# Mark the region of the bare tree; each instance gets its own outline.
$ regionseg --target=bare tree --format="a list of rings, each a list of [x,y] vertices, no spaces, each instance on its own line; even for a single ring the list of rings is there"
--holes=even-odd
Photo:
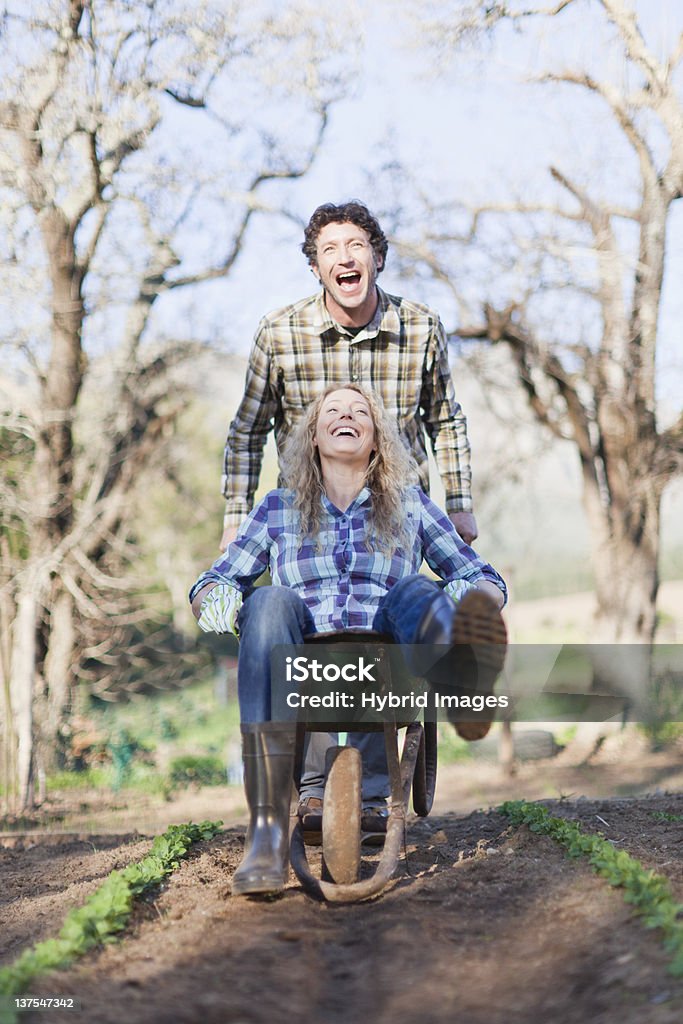
[[[669,227],[673,205],[683,194],[683,108],[680,71],[683,35],[675,42],[667,59],[659,59],[648,46],[633,9],[622,0],[568,1],[546,5],[437,2],[420,14],[426,33],[437,28],[441,54],[468,41],[491,38],[507,24],[531,31],[531,24],[549,21],[558,34],[571,7],[575,14],[600,13],[620,62],[618,74],[610,76],[608,59],[597,72],[581,68],[543,70],[535,85],[576,87],[600,104],[623,147],[615,152],[610,189],[590,186],[590,167],[580,179],[553,165],[548,200],[482,204],[478,209],[433,209],[427,223],[440,226],[403,247],[462,298],[458,336],[507,346],[517,378],[538,421],[559,438],[573,441],[581,462],[584,504],[590,528],[598,613],[595,642],[636,644],[646,653],[655,635],[661,498],[667,483],[683,469],[683,415],[664,429],[659,425],[655,391],[655,361]],[[476,252],[487,268],[467,297],[465,281],[454,276],[452,267],[467,266],[467,252]],[[632,202],[620,202],[614,195],[623,165],[630,171]],[[636,672],[624,690],[642,687],[644,675]],[[572,25],[575,33],[594,31],[588,21]],[[604,160],[613,155],[605,145]]]
[[[2,12],[3,79],[0,85],[0,241],[6,261],[0,445],[7,470],[0,490],[0,635],[6,783],[19,808],[30,802],[38,733],[43,739],[41,758],[49,757],[87,658],[112,659],[111,643],[124,625],[141,622],[155,610],[145,594],[150,582],[129,572],[134,551],[131,512],[163,455],[188,395],[188,361],[199,349],[182,317],[200,318],[201,302],[193,309],[177,299],[231,273],[253,215],[278,205],[277,183],[305,175],[322,143],[329,105],[344,88],[335,60],[344,32],[303,0],[289,4],[208,0],[47,0],[27,5],[7,1]]]

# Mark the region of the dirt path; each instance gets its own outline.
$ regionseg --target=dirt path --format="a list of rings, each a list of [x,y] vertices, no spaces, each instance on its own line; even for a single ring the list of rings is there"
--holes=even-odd
[[[240,857],[244,831],[235,828],[198,847],[154,898],[139,907],[123,941],[86,957],[78,966],[33,986],[33,993],[71,995],[83,1001],[83,1015],[54,1012],[25,1015],[22,1020],[145,1024],[202,1021],[233,1024],[284,1024],[293,1021],[332,1024],[369,1020],[382,1024],[548,1024],[678,1024],[683,1017],[683,981],[670,977],[657,935],[634,920],[620,893],[595,876],[585,863],[568,860],[553,841],[513,827],[497,812],[475,812],[461,818],[451,814],[410,822],[406,858],[389,890],[376,902],[353,906],[324,906],[306,898],[293,878],[283,897],[268,902],[229,897],[229,879]],[[143,857],[150,841],[128,835],[9,839],[0,850],[1,963],[11,961],[26,944],[54,933],[63,915],[87,896],[110,870]],[[603,834],[669,878],[677,898],[683,901],[683,826],[683,794],[631,799],[561,801],[549,807]]]

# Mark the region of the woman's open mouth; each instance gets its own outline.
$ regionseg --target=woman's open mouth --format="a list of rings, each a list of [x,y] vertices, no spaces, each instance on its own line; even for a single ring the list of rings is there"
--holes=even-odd
[[[359,432],[355,428],[344,426],[337,429],[333,431],[333,437],[346,436],[350,436],[356,438],[359,436]]]

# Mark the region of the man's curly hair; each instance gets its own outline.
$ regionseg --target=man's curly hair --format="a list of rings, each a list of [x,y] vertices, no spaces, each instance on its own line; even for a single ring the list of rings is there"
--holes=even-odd
[[[351,223],[365,230],[368,234],[370,243],[374,252],[379,274],[385,265],[388,243],[378,221],[363,202],[356,200],[352,200],[342,204],[327,203],[320,206],[313,213],[305,230],[302,251],[307,258],[310,265],[317,265],[317,239],[321,230],[330,223]]]

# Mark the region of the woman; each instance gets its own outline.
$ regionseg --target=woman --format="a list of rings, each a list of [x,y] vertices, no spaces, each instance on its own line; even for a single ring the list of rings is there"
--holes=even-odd
[[[246,793],[251,815],[244,858],[233,879],[233,893],[271,893],[285,887],[288,863],[288,824],[294,733],[291,723],[272,721],[270,652],[276,644],[300,644],[308,634],[353,629],[373,629],[391,636],[395,643],[449,645],[488,641],[496,652],[483,685],[490,690],[504,658],[505,628],[499,611],[507,596],[502,578],[462,541],[451,522],[413,482],[413,463],[377,396],[356,384],[330,386],[316,399],[291,438],[283,465],[284,488],[272,491],[256,505],[227,551],[197,580],[190,593],[193,610],[204,631],[239,632],[238,691],[242,729]],[[424,558],[446,586],[417,573]],[[265,569],[270,569],[273,586],[250,589]],[[482,723],[468,723],[476,731]]]

